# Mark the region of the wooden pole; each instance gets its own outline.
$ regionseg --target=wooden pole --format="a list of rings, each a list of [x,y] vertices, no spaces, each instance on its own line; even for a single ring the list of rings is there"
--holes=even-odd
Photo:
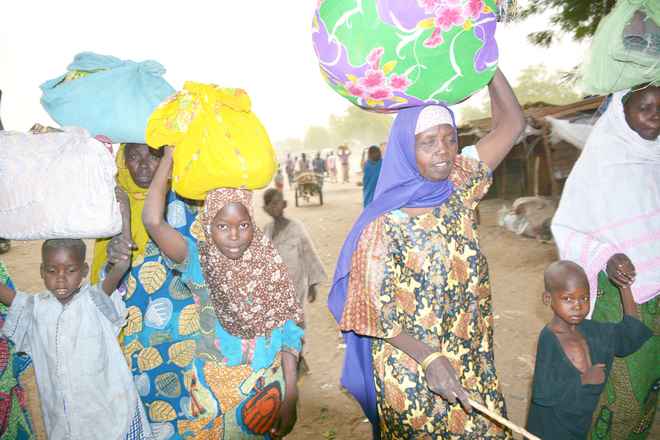
[[[472,407],[476,409],[480,412],[486,415],[515,432],[522,435],[526,438],[533,440],[543,440],[538,437],[528,432],[528,431],[489,409],[483,405],[469,398],[469,402]]]

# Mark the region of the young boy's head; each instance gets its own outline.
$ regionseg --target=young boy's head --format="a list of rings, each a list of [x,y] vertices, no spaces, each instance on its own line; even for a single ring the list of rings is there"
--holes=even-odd
[[[79,239],[51,239],[44,242],[42,246],[42,253],[41,276],[44,281],[45,287],[63,304],[68,303],[78,291],[84,278],[88,275],[89,267],[85,262],[86,250],[85,243]]]
[[[570,325],[576,325],[582,322],[588,314],[590,307],[590,301],[589,284],[587,276],[583,269],[578,265],[570,261],[560,260],[549,265],[544,274],[545,291],[543,295],[544,303],[551,306],[556,318]]]
[[[282,217],[284,210],[287,206],[287,204],[283,197],[282,193],[276,189],[270,188],[264,192],[263,197],[264,206],[263,207],[264,211],[274,219],[278,219]]]

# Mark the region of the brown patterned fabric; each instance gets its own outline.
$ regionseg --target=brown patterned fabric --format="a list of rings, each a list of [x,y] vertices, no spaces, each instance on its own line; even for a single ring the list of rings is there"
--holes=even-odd
[[[224,329],[233,335],[246,339],[251,339],[258,336],[269,335],[271,331],[283,325],[288,319],[298,323],[303,323],[303,311],[295,296],[295,291],[285,264],[271,243],[256,226],[253,219],[252,192],[247,190],[222,188],[209,193],[200,219],[206,240],[199,242],[200,260],[209,289],[209,295],[217,317]],[[249,247],[240,259],[234,260],[227,258],[220,252],[211,239],[210,226],[215,215],[225,206],[231,203],[240,203],[248,209],[254,230],[254,237]]]

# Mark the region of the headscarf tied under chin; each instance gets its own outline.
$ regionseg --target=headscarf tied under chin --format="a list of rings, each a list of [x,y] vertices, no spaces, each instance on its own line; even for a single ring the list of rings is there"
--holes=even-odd
[[[253,222],[252,191],[222,188],[208,193],[200,220],[204,230],[205,240],[199,242],[200,261],[209,290],[209,296],[217,317],[224,329],[233,335],[245,339],[249,339],[270,334],[272,330],[282,326],[289,320],[299,323],[303,323],[303,311],[296,299],[293,285],[284,262],[271,243]],[[248,210],[254,231],[253,240],[241,258],[233,260],[223,255],[214,243],[211,236],[211,224],[217,213],[230,203],[240,203]]]
[[[140,187],[134,182],[126,165],[125,160],[125,144],[121,144],[116,156],[117,175],[116,180],[118,187],[128,194],[131,216],[131,238],[137,247],[132,253],[133,261],[137,260],[139,256],[144,255],[145,248],[149,238],[148,234],[142,220],[142,213],[148,189]],[[107,249],[109,244],[110,238],[96,240],[91,275],[91,282],[96,283],[99,281],[101,268],[106,264],[107,258]]]
[[[338,323],[341,319],[347,296],[352,257],[364,228],[380,216],[391,211],[406,207],[416,208],[437,207],[446,202],[453,192],[453,185],[449,180],[431,181],[424,178],[420,173],[416,163],[415,142],[415,134],[437,125],[449,124],[456,128],[453,113],[446,107],[437,105],[422,107],[417,107],[401,110],[393,123],[373,201],[363,211],[347,237],[341,250],[329,296],[328,306]],[[353,332],[344,332],[346,351],[341,383],[358,401],[372,424],[375,439],[379,437],[378,418],[372,365],[371,342],[370,338],[361,336]]]

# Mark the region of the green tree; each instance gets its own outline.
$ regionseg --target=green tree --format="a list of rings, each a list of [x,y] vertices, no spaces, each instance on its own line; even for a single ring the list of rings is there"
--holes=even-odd
[[[274,142],[279,151],[298,152],[309,150],[316,151],[327,148],[335,148],[342,143],[355,143],[363,145],[377,144],[387,140],[393,119],[391,115],[370,112],[351,105],[342,114],[329,116],[326,126],[316,125],[307,128],[303,139],[289,138]]]
[[[569,34],[576,40],[581,40],[594,34],[601,19],[611,11],[616,3],[616,0],[531,0],[511,14],[518,20],[522,20],[535,15],[544,14],[551,10],[550,22],[551,26],[547,29],[531,33],[527,37],[532,43],[547,47],[552,44],[559,31]]]
[[[375,144],[386,141],[392,124],[392,116],[367,111],[354,106],[349,106],[343,114],[330,116],[328,123],[328,129],[339,143],[350,142],[356,142],[364,145]]]
[[[274,142],[275,147],[280,151],[292,152],[296,152],[304,150],[304,146],[303,141],[298,138],[289,137],[283,140]]]
[[[312,150],[316,151],[335,146],[336,141],[333,135],[326,127],[320,126],[310,126],[306,131],[303,143],[305,150]]]
[[[481,106],[471,105],[462,107],[459,112],[459,119],[460,123],[464,123],[481,119],[485,118],[490,116],[489,102],[482,102]]]
[[[543,102],[548,104],[561,105],[568,104],[580,100],[581,96],[576,92],[574,88],[566,83],[563,79],[561,73],[548,71],[546,67],[542,65],[536,65],[525,68],[518,77],[514,91],[521,105],[539,102]]]
[[[544,65],[534,65],[526,68],[521,72],[517,79],[516,84],[513,89],[521,105],[536,103],[541,102],[554,105],[563,105],[575,102],[581,99],[581,95],[565,80],[563,74],[555,71],[549,71]],[[462,122],[467,122],[490,116],[490,102],[486,99],[481,106],[467,106],[461,109],[460,114],[460,118]]]

